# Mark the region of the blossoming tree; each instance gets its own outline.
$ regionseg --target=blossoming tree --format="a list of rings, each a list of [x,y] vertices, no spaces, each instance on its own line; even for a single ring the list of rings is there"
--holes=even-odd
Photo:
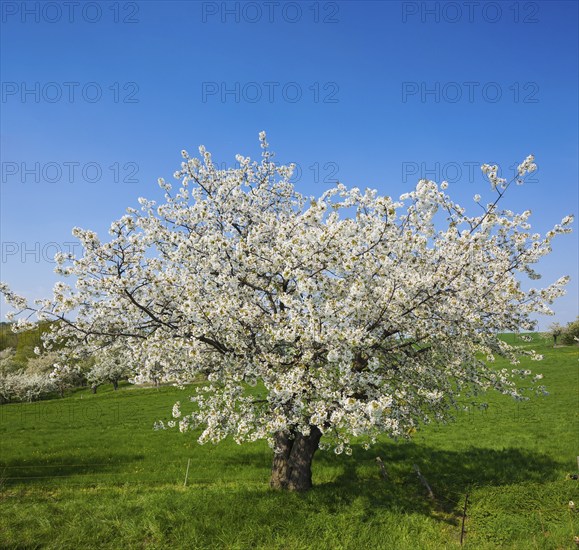
[[[203,377],[187,411],[175,404],[171,425],[178,424],[181,431],[200,429],[199,443],[218,442],[229,436],[239,443],[266,438],[273,450],[272,487],[300,491],[311,487],[311,460],[320,446],[350,454],[352,436],[371,444],[379,434],[404,436],[421,423],[446,420],[459,395],[492,388],[516,398],[523,398],[517,379],[531,371],[496,369],[488,364],[498,355],[513,361],[541,358],[533,352],[510,346],[498,337],[497,332],[533,328],[532,313],[550,313],[549,304],[564,292],[565,277],[542,289],[522,290],[517,273],[539,278],[531,266],[549,252],[553,236],[570,231],[571,216],[543,236],[529,232],[529,210],[518,215],[497,206],[511,182],[498,177],[498,167],[483,165],[494,195],[486,206],[475,196],[477,214],[469,215],[445,193],[447,185],[421,179],[415,189],[396,200],[372,190],[349,189],[340,184],[314,199],[298,193],[290,181],[293,167],[275,165],[263,132],[261,163],[239,155],[236,168],[218,169],[203,146],[197,159],[183,150],[178,191],[159,179],[167,200],[163,205],[144,199],[110,227],[110,241],[102,242],[92,230],[73,229],[84,248],[83,257],[57,254],[57,272],[76,278],[74,284],[56,283],[53,297],[31,306],[4,285],[5,298],[19,311],[19,326],[27,326],[26,315],[36,312],[40,319],[57,319],[45,345],[65,340],[70,359],[112,345],[124,350],[139,378],[161,365],[164,379],[182,383]],[[531,155],[518,167],[517,184],[535,167]]]
[[[101,351],[95,355],[94,363],[86,375],[87,380],[91,386],[94,394],[99,385],[107,383],[111,383],[115,391],[118,389],[119,381],[131,375],[130,367],[131,363],[126,356],[111,347]]]

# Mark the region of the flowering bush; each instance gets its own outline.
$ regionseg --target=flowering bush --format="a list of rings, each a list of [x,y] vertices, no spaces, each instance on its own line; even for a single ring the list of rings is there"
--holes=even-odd
[[[16,351],[12,348],[7,348],[4,350],[0,351],[0,403],[5,403],[13,401],[32,401],[48,395],[55,390],[55,386],[50,378],[46,368],[42,369],[38,365],[46,366],[51,359],[40,358],[27,360],[31,368],[22,368],[15,360]]]
[[[422,180],[399,200],[339,184],[316,198],[299,194],[290,182],[293,166],[277,166],[262,132],[262,160],[258,163],[238,154],[238,168],[218,169],[203,146],[197,159],[182,151],[184,161],[174,177],[181,182],[177,190],[161,179],[166,201],[163,205],[141,197],[140,210],[132,208],[110,226],[110,241],[102,242],[94,231],[76,228],[72,231],[85,248],[83,257],[57,254],[57,273],[75,277],[74,286],[57,282],[52,299],[40,300],[34,308],[4,285],[2,291],[19,314],[35,311],[40,319],[59,319],[45,339],[47,346],[66,339],[69,357],[119,345],[130,352],[136,377],[148,375],[152,365],[162,366],[164,379],[185,383],[203,373],[207,381],[192,398],[196,406],[183,412],[178,404],[172,414],[182,431],[201,427],[199,442],[217,442],[231,435],[238,442],[266,439],[275,450],[272,486],[303,491],[311,485],[310,463],[323,435],[322,446],[332,446],[336,453],[349,452],[352,435],[373,443],[377,435],[405,436],[421,423],[446,420],[458,394],[492,389],[523,399],[514,379],[527,371],[494,370],[491,363],[497,354],[517,363],[541,358],[532,351],[516,348],[499,339],[497,332],[532,329],[532,313],[550,313],[549,304],[564,293],[565,276],[545,288],[523,291],[517,277],[518,272],[537,280],[533,265],[550,251],[554,235],[569,232],[570,216],[543,236],[530,232],[530,210],[517,214],[497,206],[511,183],[497,177],[498,166],[483,165],[494,195],[485,205],[477,194],[477,214],[470,215],[446,193],[448,185]],[[519,166],[516,184],[536,167],[531,155]],[[26,327],[28,320],[19,316],[19,326]]]
[[[37,373],[29,373],[22,371],[8,373],[0,373],[0,404],[15,401],[34,401],[50,394],[56,390],[55,385],[48,375]]]
[[[15,357],[16,353],[14,348],[6,348],[0,351],[0,373],[5,373],[19,369],[15,361]]]
[[[37,400],[55,391],[56,387],[49,375],[38,373],[30,373],[22,371],[11,376],[12,390],[12,394],[11,398],[18,401],[25,401],[29,402]]]
[[[33,374],[50,374],[54,369],[54,365],[59,361],[59,354],[53,351],[44,353],[41,353],[41,349],[35,349],[36,356],[28,359],[25,368],[26,372]]]

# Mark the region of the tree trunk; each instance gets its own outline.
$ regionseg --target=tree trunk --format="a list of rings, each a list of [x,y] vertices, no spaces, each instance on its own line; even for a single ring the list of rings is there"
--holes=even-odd
[[[96,385],[92,385],[91,388],[92,393],[95,394],[97,393],[97,388],[99,387],[95,384]]]
[[[112,382],[114,390],[114,391],[118,390],[118,380],[113,380]]]
[[[317,449],[322,434],[316,426],[312,426],[310,434],[306,436],[299,433],[278,433],[275,437],[276,448],[274,454],[270,484],[271,488],[301,492],[309,490],[312,486],[312,477],[311,468],[313,457]]]

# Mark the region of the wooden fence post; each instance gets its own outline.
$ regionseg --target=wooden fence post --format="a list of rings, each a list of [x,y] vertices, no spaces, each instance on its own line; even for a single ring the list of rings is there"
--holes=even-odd
[[[376,456],[376,460],[375,458],[377,464],[380,469],[380,473],[383,479],[386,480],[388,479],[387,470],[386,472],[385,466],[381,458]]]
[[[465,532],[465,522],[467,509],[468,499],[468,492],[465,496],[465,500],[462,519],[461,530],[460,543],[462,547],[463,543]]]
[[[190,465],[190,458],[189,458],[187,463],[187,467],[186,472],[184,483],[184,487],[186,487],[187,483],[188,476]]]
[[[427,489],[429,498],[433,500],[435,499],[435,497],[433,493],[431,488],[426,479],[420,471],[418,466],[414,463],[414,468],[420,480],[425,487]]]

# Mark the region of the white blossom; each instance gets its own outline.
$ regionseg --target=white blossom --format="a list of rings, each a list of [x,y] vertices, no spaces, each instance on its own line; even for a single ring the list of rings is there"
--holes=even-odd
[[[111,226],[109,242],[102,242],[93,231],[74,228],[83,248],[82,256],[59,257],[58,273],[73,278],[72,285],[56,284],[52,297],[33,307],[3,284],[0,290],[18,315],[17,329],[28,325],[31,312],[58,321],[45,336],[45,346],[63,342],[72,357],[103,356],[96,362],[130,369],[132,381],[198,382],[188,408],[176,403],[170,422],[184,432],[201,427],[199,442],[218,442],[229,436],[238,442],[266,439],[271,446],[278,433],[309,433],[316,425],[337,453],[350,451],[349,437],[358,436],[370,446],[379,434],[405,438],[422,423],[445,419],[460,394],[494,389],[520,400],[524,392],[515,385],[528,361],[541,357],[535,352],[506,344],[497,333],[532,330],[534,313],[551,313],[550,304],[564,293],[567,277],[544,287],[523,290],[519,277],[539,278],[534,266],[551,251],[552,238],[569,231],[570,216],[544,236],[530,234],[530,212],[500,211],[498,203],[507,186],[495,164],[481,167],[500,196],[485,208],[476,194],[477,211],[473,216],[443,192],[448,186],[424,179],[398,199],[340,183],[317,197],[305,197],[290,182],[293,166],[276,166],[264,132],[260,133],[261,163],[238,154],[236,168],[219,169],[203,146],[197,159],[183,151],[184,162],[174,175],[183,185],[175,196],[163,179],[158,183],[166,193],[162,205],[144,198]],[[493,367],[495,356],[523,366],[513,373]],[[54,379],[72,372],[65,362],[55,367]],[[533,157],[527,157],[518,173],[535,170]]]

